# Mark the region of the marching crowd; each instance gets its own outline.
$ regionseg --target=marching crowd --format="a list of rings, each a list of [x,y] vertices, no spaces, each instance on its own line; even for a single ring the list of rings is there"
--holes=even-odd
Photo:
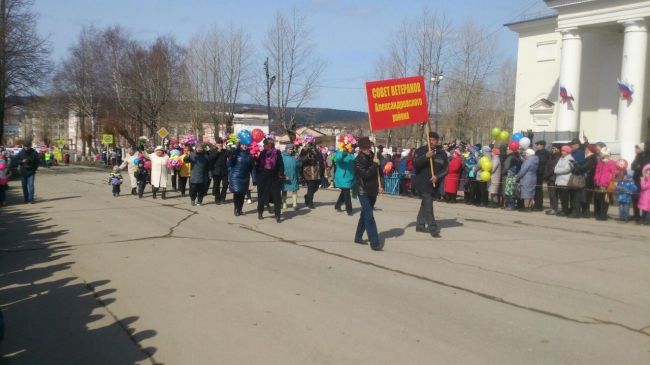
[[[363,243],[362,236],[366,232],[371,248],[381,250],[373,211],[377,196],[383,192],[384,178],[395,177],[401,180],[399,193],[420,196],[421,204],[417,217],[416,231],[429,233],[436,238],[441,233],[433,214],[433,200],[456,203],[461,190],[465,204],[526,212],[544,210],[544,184],[550,205],[545,214],[578,218],[608,219],[609,205],[618,203],[620,222],[635,221],[650,226],[650,141],[636,145],[636,157],[629,167],[625,160],[613,160],[607,146],[601,142],[593,144],[576,139],[564,145],[553,145],[548,151],[545,141],[536,141],[532,150],[528,137],[521,145],[513,141],[499,146],[491,145],[439,144],[439,136],[434,132],[429,133],[430,151],[427,145],[390,155],[374,148],[373,142],[367,137],[357,139],[351,135],[340,136],[337,148],[321,148],[311,136],[278,149],[272,136],[262,136],[253,142],[248,131],[247,141],[217,139],[215,144],[171,142],[168,147],[158,146],[149,153],[143,148],[130,147],[122,163],[114,166],[108,178],[114,196],[119,197],[124,180],[121,171],[127,170],[132,194],[142,198],[147,185],[151,185],[153,198],[167,199],[168,187],[185,197],[188,193],[191,206],[202,206],[211,188],[216,205],[225,204],[227,191],[232,192],[234,216],[243,215],[244,202],[252,203],[251,190],[257,189],[257,213],[260,220],[268,209],[279,224],[282,220],[281,209],[298,209],[298,189],[305,185],[304,204],[308,209],[315,209],[314,198],[319,188],[331,185],[341,190],[334,207],[338,211],[352,215],[352,198],[357,197],[362,207],[354,242]],[[34,202],[34,180],[40,159],[38,153],[27,144],[14,156],[9,156],[7,151],[0,150],[0,204],[5,205],[8,182],[13,167],[18,167],[25,202]]]

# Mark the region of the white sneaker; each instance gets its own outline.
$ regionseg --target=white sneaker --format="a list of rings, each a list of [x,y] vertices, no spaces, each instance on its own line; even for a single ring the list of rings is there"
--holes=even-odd
[[[202,206],[202,203],[201,202],[197,202],[196,205],[198,206]]]
[[[252,204],[252,200],[251,199],[247,199],[247,204]]]
[[[282,207],[282,209],[287,209],[287,205],[285,202]]]

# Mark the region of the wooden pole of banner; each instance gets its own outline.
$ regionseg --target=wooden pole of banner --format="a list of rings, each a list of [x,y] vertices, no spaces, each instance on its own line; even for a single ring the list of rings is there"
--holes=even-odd
[[[376,146],[376,139],[372,129],[372,123],[370,117],[369,118],[369,128],[371,133],[370,134],[370,138],[373,143],[373,149],[372,147],[373,155],[373,159],[378,158],[376,154],[377,153]],[[378,185],[382,192],[381,195],[383,195],[383,191],[381,181],[381,166],[378,166],[378,175],[377,177],[378,181]]]
[[[429,122],[425,123],[425,138],[427,142],[428,147],[428,151],[431,152],[432,150],[431,141],[430,143],[429,133],[431,132]],[[435,158],[435,152],[434,155],[429,161],[432,177],[432,179],[435,175],[434,163],[433,162]],[[435,183],[431,182],[434,186],[435,189]]]

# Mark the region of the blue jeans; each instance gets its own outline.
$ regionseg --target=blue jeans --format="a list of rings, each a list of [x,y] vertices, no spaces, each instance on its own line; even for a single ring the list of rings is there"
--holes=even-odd
[[[32,175],[28,176],[21,176],[21,180],[24,199],[25,202],[29,202],[33,201],[34,197],[35,190],[34,189],[34,185],[35,175]]]
[[[628,221],[629,219],[629,213],[630,203],[623,203],[619,202],[619,217],[621,220]]]
[[[374,206],[376,202],[377,197],[375,196],[360,195],[358,196],[361,207],[361,213],[359,219],[355,236],[355,241],[361,241],[365,230],[367,233],[368,239],[372,247],[378,247],[380,246],[377,228],[373,213]]]

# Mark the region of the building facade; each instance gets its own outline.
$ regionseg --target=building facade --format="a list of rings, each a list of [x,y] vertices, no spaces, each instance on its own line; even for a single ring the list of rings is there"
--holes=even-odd
[[[554,132],[563,139],[584,135],[592,142],[600,141],[606,143],[610,149],[629,161],[634,158],[634,145],[648,138],[650,119],[650,93],[646,92],[650,70],[647,53],[648,45],[648,29],[650,18],[650,1],[634,0],[545,0],[547,6],[557,14],[505,25],[519,34],[514,119],[514,130],[532,130],[538,132]]]

